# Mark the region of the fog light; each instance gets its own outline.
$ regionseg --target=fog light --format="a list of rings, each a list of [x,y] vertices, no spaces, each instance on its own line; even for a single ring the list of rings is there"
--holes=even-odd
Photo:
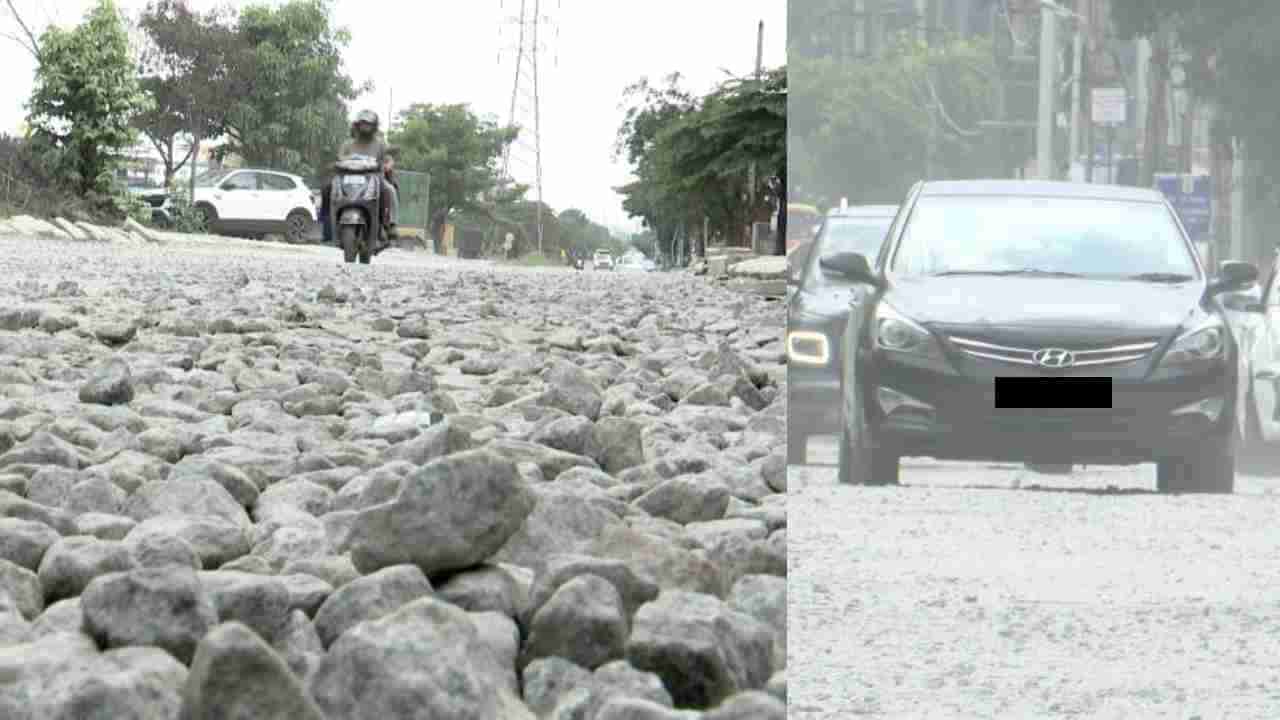
[[[797,330],[788,333],[786,347],[788,358],[793,362],[800,364],[818,366],[825,366],[831,361],[830,342],[825,334],[818,332]]]
[[[890,415],[899,410],[918,411],[928,414],[933,414],[934,407],[898,391],[887,387],[877,387],[877,399],[880,406],[885,415]]]
[[[1173,412],[1174,416],[1182,417],[1199,415],[1205,418],[1211,423],[1216,422],[1220,417],[1225,404],[1225,397],[1210,397],[1182,407]]]

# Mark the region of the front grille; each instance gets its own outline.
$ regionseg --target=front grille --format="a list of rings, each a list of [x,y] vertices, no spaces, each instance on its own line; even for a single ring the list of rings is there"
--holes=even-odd
[[[1159,346],[1159,340],[1121,345],[1100,347],[1066,347],[1074,355],[1075,361],[1071,367],[1087,367],[1128,363],[1143,359]],[[1006,346],[957,337],[948,337],[949,342],[966,354],[973,357],[1000,362],[1030,366],[1036,366],[1033,356],[1042,348],[1023,348]],[[1047,347],[1064,347],[1060,345]]]

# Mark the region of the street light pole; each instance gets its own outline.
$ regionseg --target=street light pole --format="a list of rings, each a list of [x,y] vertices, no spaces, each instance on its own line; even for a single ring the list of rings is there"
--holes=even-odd
[[[1073,46],[1073,72],[1072,95],[1071,124],[1069,160],[1069,167],[1075,163],[1079,157],[1082,131],[1082,113],[1081,106],[1084,41],[1085,28],[1082,22],[1077,22]]]
[[[1039,67],[1039,101],[1037,131],[1037,177],[1048,181],[1054,178],[1053,161],[1054,100],[1057,53],[1056,48],[1056,20],[1055,13],[1043,3],[1040,12],[1041,28]]]

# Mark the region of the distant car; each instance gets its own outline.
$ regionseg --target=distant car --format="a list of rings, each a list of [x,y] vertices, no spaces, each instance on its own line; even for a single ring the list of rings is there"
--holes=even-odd
[[[856,282],[863,292],[848,306],[841,362],[839,481],[873,485],[897,484],[901,457],[924,456],[942,460],[1101,465],[1156,464],[1156,490],[1162,493],[1233,493],[1236,472],[1235,454],[1249,377],[1244,345],[1227,312],[1225,297],[1250,290],[1259,275],[1255,265],[1224,261],[1213,275],[1203,265],[1172,206],[1158,190],[1068,182],[977,180],[928,182],[915,184],[875,260],[862,253],[843,253],[822,261],[824,268]]]
[[[1223,304],[1247,361],[1247,382],[1243,390],[1245,410],[1240,419],[1241,449],[1247,453],[1280,444],[1280,257],[1271,263],[1261,286],[1223,296]]]
[[[212,232],[259,237],[269,234],[282,234],[291,242],[304,242],[317,218],[317,211],[312,193],[300,176],[277,171],[251,168],[214,170],[197,178],[193,206],[203,214],[207,226]]]
[[[875,256],[898,210],[894,205],[868,205],[832,210],[818,228],[814,239],[793,249],[787,261],[794,273],[794,282],[788,277],[789,309],[787,341],[789,403],[788,434],[788,455],[790,464],[805,464],[808,441],[810,436],[839,432],[839,378],[841,338],[855,284],[821,266],[821,260],[843,253],[854,252]]]
[[[593,259],[593,268],[596,270],[613,270],[615,265],[612,255],[607,251],[603,250],[599,250],[595,252]]]
[[[128,193],[145,201],[151,209],[153,222],[161,226],[167,225],[171,220],[169,194],[168,190],[154,183],[131,183],[128,187]]]

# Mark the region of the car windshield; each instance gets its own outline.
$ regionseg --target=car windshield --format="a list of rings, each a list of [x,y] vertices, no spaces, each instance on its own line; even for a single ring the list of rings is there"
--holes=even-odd
[[[1076,276],[1103,279],[1128,279],[1152,282],[1177,282],[1201,277],[1196,261],[1170,210],[1164,204],[1076,198],[925,196],[914,206],[891,264],[891,271],[902,276],[985,274]]]
[[[821,268],[821,259],[843,253],[861,253],[873,262],[893,220],[892,216],[883,217],[833,217],[827,219],[813,245],[817,252],[810,251],[805,259],[807,265],[802,286],[810,289],[833,281]]]
[[[196,187],[214,187],[218,185],[230,175],[234,170],[221,169],[217,170],[208,171],[197,176],[196,183]]]

